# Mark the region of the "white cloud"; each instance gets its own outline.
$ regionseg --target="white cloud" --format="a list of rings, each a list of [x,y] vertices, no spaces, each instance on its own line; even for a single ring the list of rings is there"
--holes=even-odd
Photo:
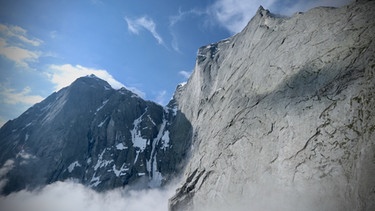
[[[102,79],[108,82],[113,88],[118,89],[122,87],[126,87],[121,83],[114,79],[112,75],[111,75],[105,70],[84,67],[80,65],[78,65],[74,66],[70,64],[65,64],[63,65],[51,65],[49,66],[50,70],[49,79],[50,77],[51,82],[55,84],[55,91],[57,91],[64,87],[68,86],[78,78],[81,77],[93,74]]]
[[[179,71],[180,76],[181,75],[186,79],[188,79],[192,73],[193,72],[183,71]]]
[[[146,16],[144,16],[136,19],[132,19],[125,17],[125,21],[127,22],[128,28],[129,31],[135,34],[139,34],[139,31],[143,29],[145,29],[149,31],[157,41],[159,44],[163,44],[164,43],[162,37],[157,33],[156,29],[156,25],[154,21],[150,18]]]
[[[126,87],[125,85],[113,78],[113,76],[105,70],[90,68],[79,65],[63,64],[65,65],[50,65],[49,69],[48,77],[53,84],[55,84],[54,90],[57,91],[64,87],[68,86],[78,78],[81,77],[93,74],[102,79],[106,81],[115,89],[119,89],[122,87],[124,87],[135,93],[141,97],[145,99],[145,93],[134,87]]]
[[[0,93],[1,99],[0,101],[1,103],[13,105],[18,104],[33,105],[43,100],[44,99],[42,96],[29,94],[32,92],[32,91],[30,87],[26,87],[21,91],[17,91],[13,89],[0,85]]]
[[[0,192],[2,192],[3,188],[4,188],[8,181],[7,177],[6,179],[6,175],[14,166],[14,161],[10,159],[11,160],[7,160],[0,169]]]
[[[27,49],[30,47],[37,47],[41,45],[42,41],[38,39],[29,37],[26,30],[18,26],[0,24],[0,54],[6,58],[14,62],[19,66],[25,68],[29,67],[28,62],[34,62],[38,61],[38,60],[41,55],[42,54],[38,51]]]
[[[209,5],[208,12],[212,20],[225,28],[230,32],[234,34],[240,32],[247,24],[255,14],[255,13],[261,4],[265,9],[270,9],[271,12],[276,12],[283,15],[291,15],[296,12],[301,11],[305,11],[314,7],[321,6],[332,6],[336,7],[341,6],[347,4],[351,2],[351,0],[299,0],[291,1],[269,0],[218,0],[210,6]]]
[[[36,62],[40,56],[42,54],[41,53],[37,51],[33,51],[22,48],[15,46],[9,45],[5,39],[1,38],[0,39],[0,55],[1,55],[14,62],[18,65],[22,67],[28,67],[28,62]]]
[[[182,11],[180,8],[177,15],[171,16],[169,18],[170,26],[173,26],[177,24],[178,22],[183,21],[186,17],[193,16],[198,16],[205,15],[206,13],[206,11],[202,11],[197,9],[193,9],[185,11]]]
[[[167,91],[165,90],[161,90],[163,91],[159,91],[155,99],[155,102],[161,105],[165,105],[166,103],[166,97]]]
[[[34,46],[39,46],[42,42],[41,40],[34,38],[29,38],[26,30],[18,26],[9,26],[2,24],[0,24],[0,32],[3,36],[8,37],[14,37],[26,44]]]
[[[69,182],[56,182],[46,186],[38,191],[27,191],[25,190],[5,196],[0,196],[0,202],[2,210],[13,211],[48,211],[52,210],[57,211],[80,211],[85,210],[96,211],[100,211],[104,210],[109,211],[116,211],[120,210],[133,211],[168,211],[168,199],[173,195],[175,188],[171,187],[163,190],[157,189],[133,191],[126,191],[123,189],[117,189],[101,193],[96,192],[80,184]]]
[[[232,33],[237,33],[241,31],[247,24],[254,15],[256,11],[259,7],[261,5],[267,8],[275,2],[275,0],[233,0],[217,0],[209,9],[209,13],[213,16],[214,20],[224,27]]]

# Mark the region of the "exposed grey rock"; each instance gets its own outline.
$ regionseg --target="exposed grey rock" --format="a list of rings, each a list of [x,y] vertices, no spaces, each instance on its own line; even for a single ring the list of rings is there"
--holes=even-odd
[[[275,210],[375,210],[375,57],[375,45],[373,41],[375,32],[375,1],[360,1],[340,8],[319,7],[304,13],[298,13],[289,18],[277,17],[261,7],[253,18],[242,32],[226,40],[200,48],[198,52],[196,67],[187,84],[179,89],[175,96],[178,107],[186,116],[193,126],[193,148],[192,157],[185,171],[183,182],[176,194],[170,201],[170,210]]]
[[[53,94],[43,101],[33,106],[18,118],[8,122],[0,129],[0,166],[11,163],[9,170],[5,176],[7,182],[3,190],[5,194],[26,188],[34,188],[58,181],[72,179],[98,190],[106,190],[132,184],[138,188],[159,187],[166,183],[182,169],[182,162],[189,149],[191,138],[191,126],[182,113],[177,111],[172,105],[165,108],[152,102],[144,100],[124,88],[117,90],[112,89],[108,83],[92,75],[78,79],[69,86]],[[177,129],[183,128],[184,132]]]

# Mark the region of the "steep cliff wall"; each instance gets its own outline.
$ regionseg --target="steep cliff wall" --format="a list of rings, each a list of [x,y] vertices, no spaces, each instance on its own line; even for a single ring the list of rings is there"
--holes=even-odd
[[[261,7],[253,18],[242,32],[226,40],[199,48],[196,67],[187,84],[179,89],[175,96],[178,106],[193,126],[193,155],[185,171],[184,182],[170,201],[170,210],[229,210],[375,210],[375,80],[374,76],[375,60],[375,44],[373,40],[375,32],[375,1],[360,1],[341,8],[316,8],[304,13],[298,13],[289,18],[277,17]]]

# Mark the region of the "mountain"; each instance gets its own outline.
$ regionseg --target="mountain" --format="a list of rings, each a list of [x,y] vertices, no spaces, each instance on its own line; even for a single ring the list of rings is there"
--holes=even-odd
[[[79,78],[69,86],[51,95],[41,102],[33,106],[16,119],[8,122],[0,129],[0,165],[8,169],[5,176],[7,181],[2,192],[6,194],[26,188],[32,189],[58,181],[69,179],[74,180],[100,191],[107,190],[117,187],[130,186],[134,188],[160,187],[170,180],[184,166],[183,162],[190,148],[191,132],[191,126],[182,113],[176,110],[172,103],[165,108],[150,101],[146,101],[124,88],[118,90],[112,89],[109,84],[93,75]]]
[[[126,89],[115,90],[106,82],[94,76],[79,78],[69,86],[55,93],[29,109],[17,119],[7,122],[0,130],[0,188],[5,194],[26,188],[32,189],[57,181],[74,180],[100,191],[118,187],[145,188],[162,186],[182,171],[182,183],[169,202],[171,211],[232,210],[375,210],[375,41],[375,1],[360,0],[340,8],[319,7],[287,18],[276,15],[261,7],[243,31],[227,39],[199,48],[194,71],[186,84],[178,86],[173,98],[166,107],[142,99]]]
[[[202,47],[198,51],[195,70],[187,83],[174,95],[178,108],[186,117],[193,127],[193,147],[192,156],[185,171],[182,184],[170,202],[170,211],[193,210],[375,210],[375,41],[375,1],[356,1],[349,5],[339,8],[320,7],[288,17],[281,17],[273,14],[261,7],[243,31],[228,39]]]

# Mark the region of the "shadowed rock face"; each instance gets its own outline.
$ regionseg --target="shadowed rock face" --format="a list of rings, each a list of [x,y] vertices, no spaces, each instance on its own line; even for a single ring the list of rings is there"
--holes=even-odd
[[[242,32],[226,40],[200,48],[195,69],[187,84],[179,90],[175,97],[179,108],[186,116],[193,126],[193,152],[184,174],[184,182],[170,201],[170,210],[360,210],[375,210],[375,77],[375,45],[373,41],[375,32],[375,1],[360,1],[341,8],[316,8],[304,13],[299,13],[289,18],[280,18],[261,8]]]
[[[158,187],[169,181],[183,166],[183,161],[189,149],[191,137],[191,126],[182,113],[178,112],[172,105],[164,108],[152,102],[146,101],[124,88],[117,90],[112,89],[108,83],[92,75],[78,79],[69,86],[53,94],[43,101],[33,106],[18,118],[7,123],[0,129],[0,165],[7,164],[9,171],[6,175],[8,181],[3,189],[4,194],[26,188],[32,188],[58,181],[72,179],[98,190],[106,190],[132,184],[137,188]]]

